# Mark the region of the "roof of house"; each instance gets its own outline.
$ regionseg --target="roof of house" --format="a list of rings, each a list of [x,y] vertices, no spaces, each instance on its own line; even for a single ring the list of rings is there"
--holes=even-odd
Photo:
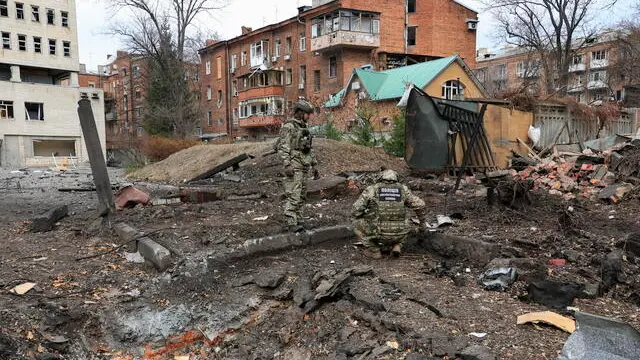
[[[325,103],[324,107],[333,107],[338,106],[346,93],[355,75],[357,76],[362,86],[367,92],[371,101],[388,100],[399,98],[404,94],[406,87],[409,83],[413,84],[419,88],[423,88],[430,83],[448,67],[454,62],[458,62],[470,75],[475,83],[476,79],[459,56],[448,57],[382,71],[375,71],[360,69],[355,69],[345,88],[331,97],[329,101]]]

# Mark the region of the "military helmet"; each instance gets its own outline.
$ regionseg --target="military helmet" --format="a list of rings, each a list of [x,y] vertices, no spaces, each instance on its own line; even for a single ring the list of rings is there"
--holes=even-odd
[[[299,110],[304,112],[310,114],[314,112],[314,108],[313,107],[308,101],[302,99],[297,101],[293,107],[293,111],[294,113],[298,111]]]
[[[382,180],[389,181],[397,182],[398,180],[398,175],[395,171],[390,169],[385,169],[387,170],[383,170],[380,175]]]

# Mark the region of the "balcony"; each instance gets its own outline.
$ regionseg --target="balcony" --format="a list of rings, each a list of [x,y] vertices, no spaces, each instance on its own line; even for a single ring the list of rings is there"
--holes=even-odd
[[[592,69],[603,68],[608,66],[608,59],[591,59],[590,68]]]
[[[243,118],[239,119],[238,126],[242,128],[252,128],[270,126],[279,126],[285,119],[285,115],[254,115],[247,118]]]
[[[113,112],[110,112],[105,114],[105,121],[117,121],[118,117],[117,118],[117,113]]]
[[[271,86],[257,87],[243,90],[238,93],[238,101],[245,101],[250,99],[257,98],[272,96],[284,96],[284,86],[280,85],[275,85]]]
[[[351,47],[367,49],[376,48],[380,46],[380,37],[378,33],[372,33],[340,30],[323,35],[311,39],[311,51],[323,51],[333,49],[339,47]]]
[[[581,72],[585,71],[586,67],[587,66],[583,63],[579,63],[577,64],[573,64],[569,66],[569,72]]]
[[[588,82],[587,87],[589,89],[601,89],[606,88],[608,87],[605,81],[601,80],[594,80]]]
[[[584,91],[584,86],[581,84],[570,84],[572,85],[568,85],[567,90],[568,93],[576,93]]]

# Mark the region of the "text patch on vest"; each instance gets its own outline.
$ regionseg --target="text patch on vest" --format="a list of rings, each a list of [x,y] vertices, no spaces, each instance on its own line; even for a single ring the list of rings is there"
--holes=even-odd
[[[401,202],[402,200],[402,196],[401,189],[397,188],[387,187],[381,187],[379,191],[379,200],[382,201],[388,201]]]

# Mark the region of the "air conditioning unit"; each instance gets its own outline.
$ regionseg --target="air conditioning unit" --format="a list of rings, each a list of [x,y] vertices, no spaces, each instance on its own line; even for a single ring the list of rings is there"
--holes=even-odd
[[[88,94],[85,92],[81,92],[80,95],[82,99],[88,99]]]
[[[289,60],[291,59],[291,55],[284,55],[284,60],[290,61]]]
[[[271,59],[272,62],[276,62],[278,58],[277,56],[273,56]]]
[[[236,69],[234,68],[230,68],[230,73],[233,74],[235,73]]]
[[[477,30],[477,26],[478,20],[474,19],[466,19],[467,24],[468,26],[468,30],[475,31]]]
[[[236,97],[238,96],[238,91],[234,91],[234,92],[233,96]]]
[[[298,88],[300,89],[304,89],[305,85],[306,84],[299,84]]]
[[[359,90],[360,88],[360,83],[357,81],[356,81],[351,84],[351,88],[355,91],[355,90]]]
[[[92,93],[92,99],[99,99],[99,94],[97,93]]]

